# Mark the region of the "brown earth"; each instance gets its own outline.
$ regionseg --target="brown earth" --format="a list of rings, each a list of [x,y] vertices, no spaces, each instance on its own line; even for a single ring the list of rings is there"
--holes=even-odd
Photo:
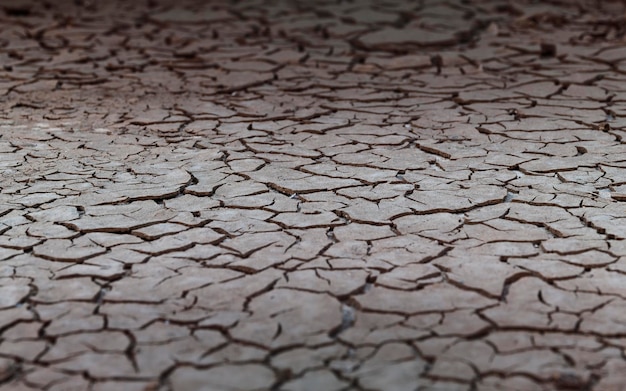
[[[574,390],[617,391],[626,389],[626,147],[626,5],[616,1],[268,1],[0,1],[0,391],[137,390],[385,390],[497,391]]]

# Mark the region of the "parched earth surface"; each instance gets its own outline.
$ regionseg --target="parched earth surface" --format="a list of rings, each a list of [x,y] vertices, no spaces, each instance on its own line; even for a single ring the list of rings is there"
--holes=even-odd
[[[626,389],[626,108],[626,5],[608,1],[217,1],[0,1],[0,390],[68,391],[321,390],[384,390],[497,391],[574,390],[616,391]]]

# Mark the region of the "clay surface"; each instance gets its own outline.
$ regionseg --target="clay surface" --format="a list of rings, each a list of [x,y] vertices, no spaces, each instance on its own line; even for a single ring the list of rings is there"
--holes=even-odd
[[[577,390],[620,391],[626,383],[626,116],[626,5],[617,1],[298,1],[80,0],[0,1],[0,391],[384,390],[497,391]]]

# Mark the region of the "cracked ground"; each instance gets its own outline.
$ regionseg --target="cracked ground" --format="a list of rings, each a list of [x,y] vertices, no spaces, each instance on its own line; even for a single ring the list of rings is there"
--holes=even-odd
[[[578,390],[617,391],[626,389],[626,145],[626,4],[615,1],[286,1],[50,1],[0,0],[0,391],[386,390],[494,391]]]

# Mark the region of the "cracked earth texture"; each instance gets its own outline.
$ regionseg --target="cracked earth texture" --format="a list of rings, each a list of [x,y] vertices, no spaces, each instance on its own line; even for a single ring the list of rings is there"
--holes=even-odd
[[[0,390],[73,390],[438,390],[447,391],[626,390],[626,147],[625,4],[607,1],[554,2],[514,1],[197,1],[1,1],[0,13]]]

